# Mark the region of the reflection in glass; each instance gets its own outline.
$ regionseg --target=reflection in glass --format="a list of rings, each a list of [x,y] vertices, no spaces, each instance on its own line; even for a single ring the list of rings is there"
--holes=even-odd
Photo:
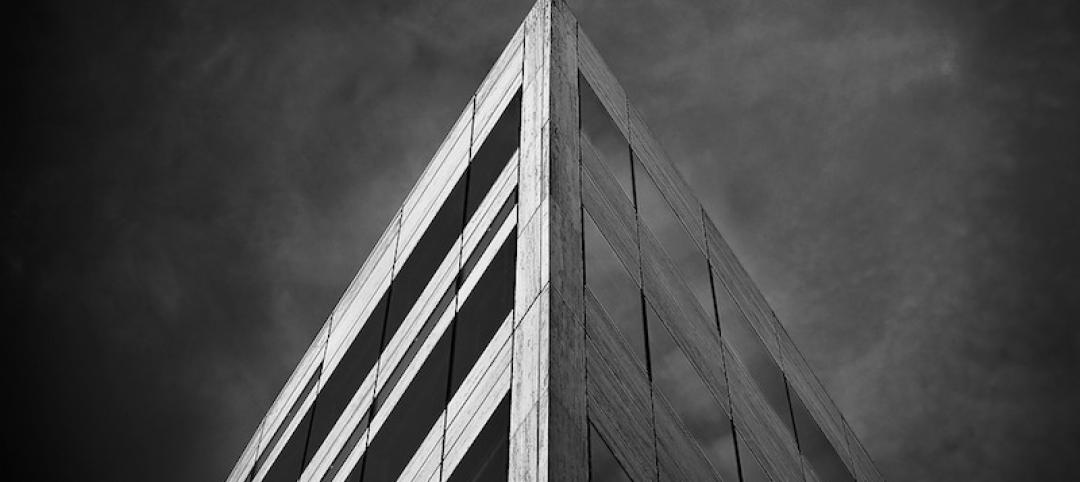
[[[819,479],[825,481],[854,481],[843,462],[825,435],[809,413],[797,394],[792,392],[791,397],[795,418],[799,446],[800,450],[810,463]]]
[[[607,313],[644,368],[646,364],[645,330],[641,314],[641,303],[640,288],[627,272],[624,265],[619,261],[611,247],[601,233],[590,215],[586,213],[584,217],[583,233],[585,240],[585,283]]]
[[[712,306],[707,260],[700,248],[696,245],[639,160],[634,156],[634,170],[637,199],[637,209],[641,222],[644,223],[677,269],[681,278],[691,290],[701,307],[708,308]],[[711,308],[703,311],[709,313]]]
[[[717,300],[728,299],[718,303],[721,335],[747,369],[751,378],[789,432],[794,435],[786,388],[786,381],[783,373],[745,317],[731,301],[721,284],[717,283]]]
[[[722,407],[697,373],[684,353],[677,345],[655,311],[650,306],[647,312],[654,386],[667,399],[675,413],[695,438],[712,465],[727,480],[737,480],[737,464],[730,420]]]
[[[769,477],[766,474],[761,464],[754,455],[751,454],[749,450],[742,450],[740,454],[740,458],[742,473],[741,482],[771,482]],[[740,447],[745,447],[747,439],[740,435]]]
[[[630,149],[628,141],[613,121],[584,77],[579,74],[579,98],[581,131],[589,140],[596,149],[602,160],[618,181],[629,199],[632,199],[633,188],[630,159]]]
[[[589,427],[589,446],[590,450],[589,471],[589,477],[591,482],[630,482],[631,479],[619,463],[610,448],[590,422]]]

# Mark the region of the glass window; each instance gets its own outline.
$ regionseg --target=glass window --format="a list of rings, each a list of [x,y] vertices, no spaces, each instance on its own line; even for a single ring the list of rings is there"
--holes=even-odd
[[[519,142],[521,108],[519,92],[503,112],[492,131],[474,156],[465,172],[454,187],[444,203],[409,255],[407,260],[401,263],[393,283],[383,340],[384,345],[392,338],[440,265],[446,257],[455,240],[461,235],[463,228],[511,157]]]
[[[378,411],[386,400],[421,348],[447,309],[453,310],[453,303],[456,292],[456,286],[451,285],[445,293],[415,337],[411,342],[406,352],[392,370],[387,373],[380,372],[379,377],[387,381],[379,383],[383,386],[376,395],[372,408],[373,411]]]
[[[804,405],[798,395],[792,392],[791,397],[794,412],[798,443],[800,450],[810,463],[819,479],[825,481],[855,481],[834,448]]]
[[[363,435],[367,429],[370,419],[371,411],[369,410],[362,418],[357,426],[351,433],[345,444],[335,457],[327,471],[322,478],[322,482],[334,480],[348,457],[359,444]],[[364,463],[366,454],[362,454],[356,463],[351,473],[347,476],[346,480],[350,482],[355,482],[359,481],[363,471]]]
[[[675,413],[692,434],[713,466],[725,480],[738,480],[738,470],[730,420],[680,348],[676,344],[654,310],[650,307],[647,312],[654,386],[666,399]]]
[[[510,396],[509,391],[476,438],[467,450],[463,457],[449,477],[449,482],[499,482],[507,480],[509,469]]]
[[[791,433],[794,434],[786,387],[786,381],[783,373],[761,340],[745,318],[731,302],[719,303],[721,336],[746,368],[751,378],[780,419]],[[716,286],[718,300],[728,295],[720,291],[724,289],[718,282]]]
[[[633,187],[631,169],[629,144],[585,79],[579,74],[579,100],[581,131],[591,142],[607,167],[615,176],[629,199],[632,199]]]
[[[631,479],[619,463],[608,445],[590,422],[589,427],[589,450],[590,454],[589,463],[589,479],[593,482],[631,482]]]
[[[390,341],[446,256],[471,216],[483,200],[517,148],[520,138],[521,94],[520,88],[471,160],[469,165],[405,261],[398,260],[399,267],[391,286],[368,322],[350,347],[320,395],[314,417],[306,458],[310,458],[318,448],[373,365],[383,346]],[[452,286],[442,297],[438,305],[399,365],[389,375],[388,385],[376,396],[374,411],[379,408],[442,314],[454,299],[456,287]],[[469,272],[515,203],[516,195],[511,195],[473,254],[465,264],[460,277]],[[452,335],[445,335],[438,345],[448,350],[460,348],[467,358],[475,339],[470,338],[459,343],[460,347],[452,347]],[[480,320],[470,324],[470,328],[481,331],[490,327],[482,323],[488,319],[473,312],[469,319]],[[505,298],[505,284],[485,297],[491,300]],[[367,423],[367,417],[351,438],[350,448],[355,446]],[[369,470],[372,474],[382,474],[387,464],[380,461]],[[513,290],[513,263],[511,259],[509,293],[511,307]],[[358,476],[362,471],[359,464],[350,477]],[[344,460],[335,460],[335,467]],[[446,397],[445,387],[440,399]]]
[[[590,215],[585,213],[583,231],[585,242],[585,281],[586,285],[603,307],[639,360],[643,369],[646,365],[645,329],[642,319],[642,309],[640,288],[627,272],[625,266],[619,261],[611,247],[601,233]]]
[[[514,258],[516,254],[515,236],[510,236],[501,248],[468,299],[464,302],[454,323],[448,328],[392,410],[385,424],[373,438],[365,455],[364,482],[394,480],[404,468],[445,407],[446,400],[451,397],[464,376],[472,366],[512,307],[513,301]],[[378,397],[379,407],[384,402],[393,384],[385,387]],[[421,332],[413,346],[418,346],[426,336]],[[454,333],[460,323],[462,332],[455,338]],[[455,352],[451,361],[451,348]],[[434,326],[434,320],[427,324]]]
[[[453,345],[451,380],[448,394],[451,398],[461,383],[492,339],[495,333],[512,310],[514,301],[516,245],[516,236],[511,234],[500,248],[466,299],[462,302],[452,327],[454,340]]]
[[[521,108],[521,93],[520,89],[506,107],[496,124],[482,143],[471,160],[468,172],[468,191],[465,214],[466,218],[471,217],[509,161],[520,142]]]
[[[491,224],[487,228],[483,236],[468,258],[465,262],[461,270],[462,276],[470,273],[482,254],[490,244],[495,235],[506,220],[517,201],[516,197],[517,193],[516,188],[504,203],[502,207]]]
[[[704,312],[711,313],[712,301],[709,280],[707,259],[689,235],[639,160],[635,156],[634,163],[634,176],[636,184],[636,203],[638,215],[658,242],[672,262],[686,284],[697,299]]]
[[[742,471],[742,476],[739,480],[743,482],[772,482],[766,474],[761,464],[757,459],[749,450],[745,449],[747,438],[740,436],[740,467]]]
[[[508,242],[499,251],[469,298],[475,297],[479,300],[470,304],[467,300],[462,308],[468,307],[464,316],[470,320],[466,324],[469,328],[466,338],[455,343],[455,350],[462,350],[462,355],[454,355],[455,359],[463,357],[474,362],[479,353],[469,354],[473,344],[485,343],[478,348],[482,351],[505,316],[512,309],[514,278],[515,237],[511,235]],[[388,377],[383,389],[377,394],[374,406],[375,410],[379,409],[392,389],[447,308],[454,309],[451,305],[458,288],[453,284],[444,295],[412,342],[408,350],[392,372],[383,376]],[[480,256],[488,247],[498,228],[505,221],[513,202],[512,195],[475,249],[459,275],[464,279],[472,270]],[[463,313],[460,309],[448,331],[459,330]],[[495,321],[493,312],[485,307],[505,311],[504,316]],[[451,395],[460,382],[456,370],[453,375]]]
[[[279,453],[273,464],[263,480],[267,482],[291,482],[297,480],[300,476],[306,463],[305,456],[305,449],[312,421],[313,412],[309,409],[306,413],[285,445]]]
[[[402,264],[399,258],[400,268],[395,275],[391,288],[388,313],[383,339],[383,347],[391,340],[420,295],[426,287],[440,264],[444,261],[452,245],[460,235],[463,228],[465,193],[467,184],[467,176],[463,176],[455,186],[427,229],[422,235],[406,261]]]
[[[372,439],[365,455],[362,481],[367,482],[388,482],[396,480],[424,439],[434,426],[445,406],[451,341],[447,331],[437,343],[433,350],[425,360],[382,426]]]
[[[346,350],[339,363],[319,391],[315,404],[310,437],[307,446],[305,460],[310,461],[329,433],[364,380],[371,371],[379,355],[383,324],[386,315],[387,295],[384,294],[355,338]]]

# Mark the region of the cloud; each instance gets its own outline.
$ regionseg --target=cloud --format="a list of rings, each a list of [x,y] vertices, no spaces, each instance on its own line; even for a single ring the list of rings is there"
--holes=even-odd
[[[20,112],[16,167],[3,183],[11,233],[2,245],[16,340],[49,340],[20,346],[20,358],[36,362],[18,374],[33,441],[72,454],[66,466],[49,465],[43,478],[206,479],[227,472],[286,377],[524,13],[530,2],[214,2],[118,3],[105,7],[57,1],[26,7],[16,63]],[[822,1],[809,2],[571,2],[585,29],[736,250],[888,477],[903,480],[1073,478],[1078,389],[1069,376],[1077,366],[1077,245],[1076,99],[1074,8],[1063,2],[979,6],[911,1],[887,4]],[[118,452],[133,463],[112,464]]]

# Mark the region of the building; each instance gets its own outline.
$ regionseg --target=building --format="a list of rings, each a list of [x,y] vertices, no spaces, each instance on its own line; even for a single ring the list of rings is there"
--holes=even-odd
[[[502,53],[277,398],[229,477],[229,481],[556,480],[882,480],[872,461],[714,225],[650,132],[562,0],[539,0]]]

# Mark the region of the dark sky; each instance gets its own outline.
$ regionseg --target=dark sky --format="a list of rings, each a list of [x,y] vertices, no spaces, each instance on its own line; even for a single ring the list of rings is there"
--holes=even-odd
[[[406,1],[53,1],[24,4],[8,33],[13,55],[16,147],[2,176],[5,225],[2,268],[14,390],[15,454],[43,480],[219,480],[224,478],[284,381],[531,2],[494,0]],[[1080,13],[1074,1],[742,1],[576,0],[570,5],[677,165],[696,190],[887,477],[893,480],[1079,480],[1080,476],[1080,153]]]

